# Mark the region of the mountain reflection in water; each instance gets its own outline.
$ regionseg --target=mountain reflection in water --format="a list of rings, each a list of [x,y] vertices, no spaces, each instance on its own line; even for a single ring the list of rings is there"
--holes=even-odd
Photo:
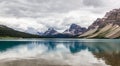
[[[114,40],[108,39],[31,39],[24,39],[20,40],[1,40],[0,43],[0,52],[1,50],[0,56],[0,60],[2,60],[2,62],[0,62],[0,65],[4,66],[8,66],[12,63],[13,64],[12,66],[15,64],[17,66],[28,66],[29,63],[32,66],[38,65],[39,66],[50,66],[48,65],[55,66],[89,66],[105,66],[114,65],[110,63],[107,62],[111,62],[104,59],[102,59],[107,54],[112,55],[114,54],[112,53],[117,54],[120,52],[120,41],[117,39],[112,39]],[[105,55],[101,55],[101,53],[104,54],[106,54]],[[19,65],[22,64],[24,65]],[[99,57],[100,59],[98,59]],[[119,59],[118,61],[120,61]],[[25,61],[27,62],[24,62]]]

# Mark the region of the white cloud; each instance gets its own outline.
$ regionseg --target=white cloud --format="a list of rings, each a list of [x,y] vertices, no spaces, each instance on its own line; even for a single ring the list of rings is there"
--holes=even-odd
[[[71,25],[69,24],[75,23],[81,25],[79,26],[87,27],[95,20],[104,16],[105,12],[115,8],[119,8],[120,6],[120,1],[116,0],[108,0],[110,1],[102,0],[0,0],[0,24],[3,24],[13,28],[17,30],[30,32],[32,28],[34,34],[37,31],[42,31],[42,32],[46,30],[50,27],[54,27],[56,30],[61,31],[65,30],[66,29]]]
[[[46,26],[42,24],[38,24],[35,20],[36,19],[30,18],[9,18],[5,17],[7,18],[0,17],[0,24],[6,25],[17,30],[22,31],[28,31],[29,28],[33,28],[35,30],[39,31],[43,31],[48,28],[44,27]]]

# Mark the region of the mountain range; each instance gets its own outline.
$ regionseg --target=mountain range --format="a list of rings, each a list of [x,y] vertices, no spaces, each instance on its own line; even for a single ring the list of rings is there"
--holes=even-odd
[[[38,32],[38,35],[35,35],[23,32],[17,31],[13,29],[6,26],[0,25],[0,36],[3,37],[8,36],[12,37],[16,37],[31,38],[38,38],[42,37],[47,38],[120,38],[120,9],[115,9],[111,10],[112,11],[106,13],[106,14],[103,18],[99,18],[90,25],[87,29],[84,27],[82,27],[76,24],[71,24],[69,28],[62,32],[61,33],[56,30],[53,28],[48,28],[48,30],[43,33]]]
[[[52,38],[50,37],[55,38],[70,38],[77,37],[79,35],[83,34],[87,29],[83,27],[78,26],[80,25],[75,24],[71,24],[71,26],[63,32],[61,33],[57,31],[53,28],[47,28],[49,29],[42,34],[40,32],[39,34],[44,37],[47,37]]]

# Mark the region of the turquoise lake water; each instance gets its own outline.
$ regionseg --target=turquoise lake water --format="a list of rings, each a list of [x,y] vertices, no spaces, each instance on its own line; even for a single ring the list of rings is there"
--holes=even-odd
[[[52,59],[57,60],[55,59],[65,61],[67,64],[68,62],[66,61],[73,62],[74,62],[79,65],[80,62],[76,63],[76,59],[81,60],[83,60],[84,61],[80,63],[84,63],[88,62],[88,64],[90,63],[94,63],[103,64],[100,66],[105,66],[105,63],[97,61],[98,60],[94,57],[93,53],[103,53],[101,52],[110,53],[114,53],[112,52],[116,53],[120,52],[120,39],[54,39],[50,38],[48,39],[16,39],[6,40],[8,39],[4,40],[0,40],[0,60],[9,59],[17,58],[21,58],[23,59],[33,57],[31,58],[35,57],[34,58],[38,57],[44,59],[42,58],[46,58],[49,59],[47,58],[54,60]],[[92,60],[96,60],[93,62],[91,62],[90,59]],[[72,65],[74,66],[74,64]],[[86,64],[85,66],[87,66]]]
[[[27,45],[28,49],[32,49],[35,48],[36,45],[41,46],[39,45],[43,45],[49,48],[47,49],[50,50],[51,50],[51,51],[55,49],[57,45],[63,44],[62,45],[67,48],[72,52],[70,53],[76,53],[82,50],[88,49],[89,51],[96,52],[119,52],[120,50],[120,40],[118,39],[16,39],[18,40],[13,39],[11,40],[0,40],[0,51],[6,51],[7,49],[11,49],[22,45],[22,46],[26,45],[25,46]]]

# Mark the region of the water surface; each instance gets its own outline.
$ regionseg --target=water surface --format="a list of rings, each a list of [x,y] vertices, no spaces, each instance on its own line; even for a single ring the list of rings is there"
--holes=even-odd
[[[20,39],[14,40],[16,39],[6,40],[0,40],[0,60],[5,62],[1,62],[1,64],[5,66],[9,66],[9,64],[14,63],[12,64],[16,63],[16,65],[21,66],[26,66],[25,63],[23,63],[23,60],[28,61],[27,63],[35,64],[34,66],[36,65],[41,66],[45,66],[46,63],[46,65],[54,66],[52,65],[61,66],[67,65],[70,66],[109,66],[109,64],[106,64],[104,59],[98,59],[95,55],[95,54],[106,53],[110,54],[115,53],[119,53],[120,51],[120,40],[118,39],[54,39],[50,38],[48,39]],[[14,62],[9,62],[8,64],[8,61],[12,61]],[[22,60],[18,62],[17,60]],[[21,64],[25,64],[23,65],[19,65]],[[36,60],[37,62],[37,63],[35,62]],[[33,62],[35,63],[30,63]],[[7,63],[8,65],[5,64]]]

